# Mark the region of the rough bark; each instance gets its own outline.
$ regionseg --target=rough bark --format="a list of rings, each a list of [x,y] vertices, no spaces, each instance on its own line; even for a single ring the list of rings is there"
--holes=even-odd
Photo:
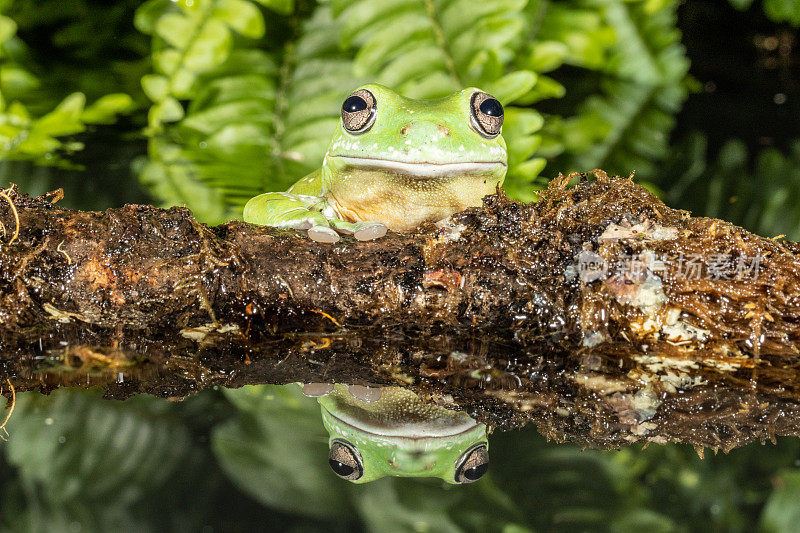
[[[121,398],[143,392],[176,399],[210,386],[321,381],[407,386],[447,406],[462,409],[495,427],[514,427],[533,421],[546,436],[606,448],[638,441],[677,441],[726,450],[750,441],[800,433],[800,277],[800,244],[762,238],[725,222],[671,209],[631,180],[609,178],[597,170],[595,182],[576,175],[556,178],[537,204],[515,204],[500,194],[486,198],[484,207],[454,215],[445,228],[426,227],[413,234],[392,234],[376,242],[313,243],[299,234],[234,222],[211,228],[195,221],[187,209],[132,206],[100,212],[62,210],[45,198],[33,199],[7,188],[0,199],[0,380],[10,379],[18,391],[102,384],[108,397]]]

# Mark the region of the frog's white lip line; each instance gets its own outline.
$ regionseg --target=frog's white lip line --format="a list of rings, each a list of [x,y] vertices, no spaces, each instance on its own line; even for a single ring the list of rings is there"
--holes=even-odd
[[[498,166],[508,166],[502,161],[483,161],[446,163],[424,162],[408,162],[379,158],[367,158],[336,155],[328,157],[340,159],[355,166],[364,167],[385,168],[395,170],[409,175],[430,176],[451,175],[472,172],[478,173],[485,172],[490,172]]]
[[[470,426],[465,429],[451,433],[441,433],[437,434],[413,436],[405,434],[406,435],[394,434],[383,434],[368,430],[346,421],[330,412],[328,409],[323,406],[327,414],[332,418],[344,425],[370,435],[386,439],[397,438],[415,441],[420,440],[438,438],[445,438],[454,437],[472,431],[480,425],[478,422],[474,421]]]

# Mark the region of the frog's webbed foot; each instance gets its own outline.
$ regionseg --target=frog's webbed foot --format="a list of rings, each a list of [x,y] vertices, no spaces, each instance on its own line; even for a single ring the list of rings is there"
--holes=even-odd
[[[377,239],[386,235],[388,228],[381,222],[373,221],[354,223],[345,222],[340,220],[329,220],[330,226],[316,225],[307,230],[308,237],[317,242],[330,243],[334,243],[340,240],[339,234],[348,235],[352,235],[356,240],[365,241]]]
[[[385,236],[388,230],[387,226],[380,222],[374,221],[351,223],[335,219],[326,221],[331,225],[315,224],[311,220],[306,220],[301,224],[294,225],[294,228],[299,230],[306,231],[309,238],[315,242],[328,243],[337,243],[340,239],[340,235],[352,235],[356,240],[363,241],[373,240]]]

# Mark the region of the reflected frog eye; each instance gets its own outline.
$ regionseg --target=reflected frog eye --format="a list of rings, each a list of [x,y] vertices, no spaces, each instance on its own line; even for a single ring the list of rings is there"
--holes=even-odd
[[[471,483],[478,480],[487,472],[489,464],[489,455],[485,444],[481,443],[474,446],[467,450],[460,458],[456,468],[455,479],[455,483]]]
[[[365,89],[360,89],[352,93],[343,103],[341,113],[343,126],[349,133],[358,134],[364,133],[370,129],[375,120],[376,101],[372,93]]]
[[[329,464],[336,475],[344,479],[353,481],[359,479],[363,474],[363,467],[360,456],[356,449],[349,443],[343,440],[335,440],[331,445],[329,455]]]
[[[504,111],[502,106],[498,100],[486,93],[481,92],[477,92],[472,95],[471,106],[472,115],[471,120],[473,128],[486,138],[493,138],[500,134],[504,118]]]

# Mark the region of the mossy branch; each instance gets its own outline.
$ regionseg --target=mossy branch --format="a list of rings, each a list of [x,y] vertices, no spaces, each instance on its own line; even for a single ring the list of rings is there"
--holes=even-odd
[[[510,203],[502,193],[486,198],[484,207],[454,215],[445,227],[427,227],[414,234],[393,234],[377,242],[319,245],[298,234],[236,222],[210,228],[195,221],[188,210],[132,206],[100,212],[73,212],[8,189],[0,213],[6,232],[0,252],[0,381],[11,380],[18,391],[101,384],[111,398],[143,392],[178,398],[213,385],[326,381],[407,386],[447,406],[462,408],[496,428],[535,422],[548,437],[607,448],[630,443],[679,441],[726,450],[753,440],[800,434],[798,359],[800,344],[800,244],[762,238],[720,220],[690,217],[686,212],[670,209],[641,186],[597,172],[595,182],[576,174],[555,179],[537,204]]]

